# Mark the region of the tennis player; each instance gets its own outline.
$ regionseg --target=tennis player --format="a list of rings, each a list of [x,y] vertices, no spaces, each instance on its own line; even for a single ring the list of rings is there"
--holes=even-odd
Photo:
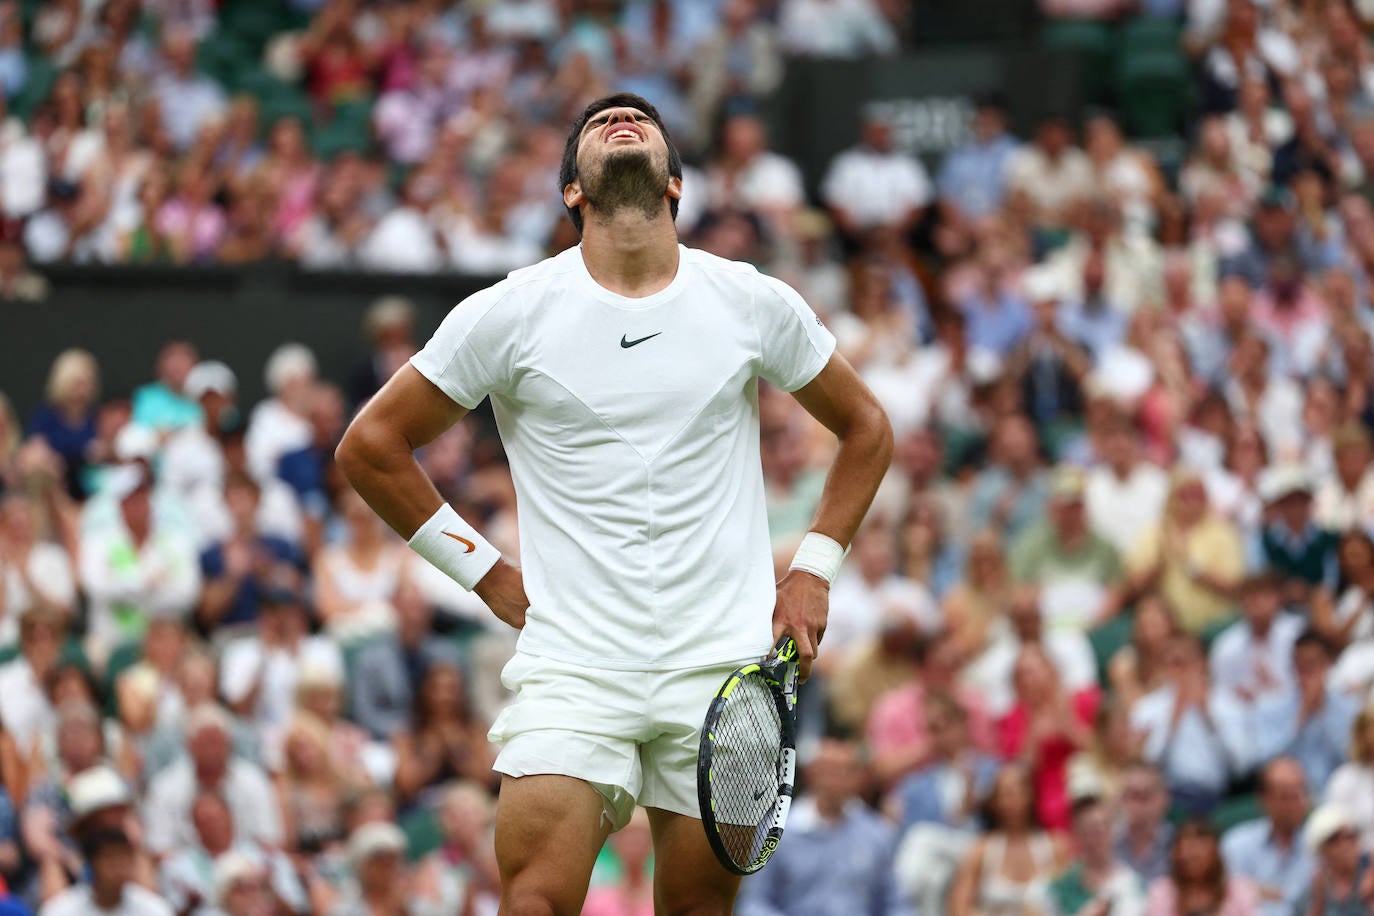
[[[826,628],[829,584],[890,460],[892,432],[877,401],[834,347],[834,339],[794,290],[746,265],[680,246],[673,223],[681,193],[681,162],[655,108],[639,96],[619,94],[594,102],[577,121],[568,137],[560,178],[568,215],[583,234],[580,246],[510,275],[454,308],[427,345],[359,412],[338,449],[339,464],[357,491],[416,551],[483,599],[498,618],[523,631],[502,680],[517,696],[492,726],[491,739],[503,745],[495,767],[503,774],[495,836],[505,914],[577,914],[605,836],[627,822],[637,802],[648,809],[656,853],[655,902],[659,913],[729,913],[739,881],[715,861],[698,817],[695,774],[700,724],[715,690],[735,666],[764,656],[783,632],[797,641],[805,673]],[[840,445],[813,524],[783,581],[774,583],[759,450],[758,378],[788,392],[838,437]],[[412,455],[489,396],[517,490],[521,565],[508,561],[441,498]]]

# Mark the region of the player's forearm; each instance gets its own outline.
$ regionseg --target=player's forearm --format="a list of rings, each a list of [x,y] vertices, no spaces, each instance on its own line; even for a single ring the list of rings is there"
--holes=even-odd
[[[826,481],[811,529],[827,536],[844,546],[849,544],[863,519],[888,468],[893,451],[893,434],[889,423],[881,408],[874,403],[854,412],[847,427],[838,434],[840,446]]]
[[[375,421],[364,412],[350,426],[336,451],[336,461],[351,485],[383,520],[401,536],[408,539],[435,513],[443,501],[435,486],[420,466],[409,443],[398,433]]]

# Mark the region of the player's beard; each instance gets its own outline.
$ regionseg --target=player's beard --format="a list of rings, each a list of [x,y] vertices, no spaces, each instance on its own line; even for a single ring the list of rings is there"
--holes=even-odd
[[[599,162],[583,171],[581,187],[594,218],[608,218],[623,210],[639,211],[647,219],[651,220],[661,215],[670,177],[666,163],[661,163],[645,148],[623,148],[608,151]]]

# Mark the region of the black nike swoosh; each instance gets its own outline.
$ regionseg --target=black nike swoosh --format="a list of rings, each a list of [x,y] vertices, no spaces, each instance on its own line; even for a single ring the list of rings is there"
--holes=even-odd
[[[627,349],[635,346],[661,334],[662,332],[656,332],[656,333],[631,341],[623,334],[620,346]]]
[[[759,789],[753,796],[754,800],[758,800],[761,799],[767,790],[765,789]]]

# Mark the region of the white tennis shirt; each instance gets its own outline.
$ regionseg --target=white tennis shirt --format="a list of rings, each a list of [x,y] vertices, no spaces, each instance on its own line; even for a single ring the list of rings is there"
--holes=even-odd
[[[709,665],[763,655],[771,648],[771,612],[776,598],[759,456],[758,377],[790,392],[804,386],[821,371],[834,349],[834,338],[795,291],[751,267],[681,246],[678,272],[667,288],[646,298],[625,298],[596,284],[576,247],[521,271],[459,303],[411,363],[430,381],[468,410],[490,395],[517,494],[524,586],[531,603],[519,650],[610,669],[659,670]]]

